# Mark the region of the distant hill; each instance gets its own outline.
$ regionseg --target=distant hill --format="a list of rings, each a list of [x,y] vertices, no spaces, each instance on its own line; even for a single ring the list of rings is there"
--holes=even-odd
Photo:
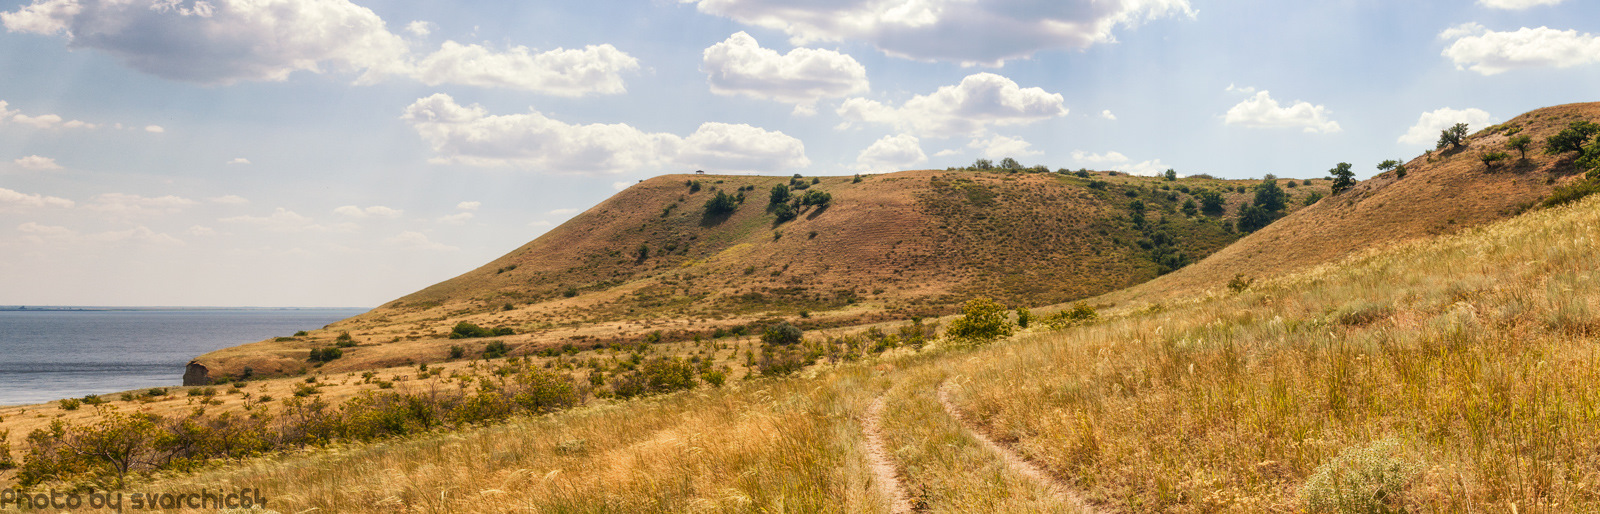
[[[1106,304],[1135,299],[1148,301],[1169,294],[1210,287],[1221,287],[1234,276],[1267,277],[1330,261],[1363,250],[1432,235],[1452,232],[1513,216],[1543,200],[1556,188],[1582,179],[1573,154],[1546,155],[1545,139],[1579,120],[1600,122],[1600,103],[1579,103],[1534,110],[1466,137],[1464,147],[1426,153],[1406,161],[1404,179],[1391,170],[1359,183],[1354,188],[1295,213],[1182,270],[1096,300]],[[1517,151],[1505,148],[1509,137],[1528,135],[1534,140],[1524,160]],[[1510,160],[1487,166],[1479,156],[1489,152],[1508,152]]]
[[[837,326],[949,313],[971,296],[985,295],[1014,306],[1050,304],[1094,296],[1143,282],[1220,250],[1241,236],[1233,227],[1240,204],[1252,197],[1257,180],[1139,177],[1110,172],[952,171],[924,170],[855,177],[662,176],[638,183],[508,254],[481,267],[310,334],[227,349],[200,357],[190,373],[194,380],[225,375],[295,373],[308,367],[308,350],[329,345],[346,330],[363,345],[345,349],[329,369],[357,369],[444,358],[453,342],[445,337],[458,322],[513,329],[517,335],[502,339],[523,351],[569,343],[583,347],[627,341],[691,338],[784,319],[808,327]],[[782,185],[796,197],[825,192],[827,205],[798,205],[793,220],[779,221],[779,205],[770,202],[773,187]],[[1279,180],[1291,212],[1303,206],[1306,195],[1328,193],[1328,181]],[[1217,191],[1228,205],[1219,213],[1185,212],[1185,203],[1198,205],[1200,191]],[[730,214],[710,213],[706,204],[720,193],[743,199]]]

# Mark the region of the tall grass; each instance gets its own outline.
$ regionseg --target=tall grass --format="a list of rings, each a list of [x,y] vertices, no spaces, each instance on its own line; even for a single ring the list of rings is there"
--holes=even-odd
[[[1309,507],[1298,500],[1307,479],[1342,452],[1390,438],[1403,464],[1422,470],[1397,493],[1377,500],[1387,509],[1459,511],[1475,505],[1519,505],[1524,510],[1600,510],[1595,454],[1600,445],[1600,360],[1594,307],[1600,293],[1600,204],[1587,200],[1571,207],[1533,213],[1504,223],[1450,237],[1367,254],[1257,286],[1241,294],[1210,293],[1151,314],[1129,315],[1098,326],[1033,336],[964,361],[953,371],[970,377],[962,401],[992,427],[1012,437],[1054,471],[1078,477],[1093,498],[1140,511],[1288,510]]]

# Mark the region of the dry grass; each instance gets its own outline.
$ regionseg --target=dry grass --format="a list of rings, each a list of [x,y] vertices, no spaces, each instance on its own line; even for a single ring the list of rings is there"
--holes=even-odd
[[[1303,482],[1345,449],[1396,437],[1402,458],[1422,471],[1388,507],[1453,512],[1481,505],[1517,505],[1525,511],[1600,510],[1595,454],[1600,448],[1600,415],[1594,407],[1600,387],[1600,319],[1594,315],[1600,288],[1600,202],[1590,200],[1573,207],[1540,212],[1454,236],[1376,251],[1261,284],[1238,296],[1215,292],[1092,327],[1034,336],[983,352],[954,370],[969,378],[961,402],[1061,475],[1082,477],[1093,498],[1139,511],[1295,510]]]

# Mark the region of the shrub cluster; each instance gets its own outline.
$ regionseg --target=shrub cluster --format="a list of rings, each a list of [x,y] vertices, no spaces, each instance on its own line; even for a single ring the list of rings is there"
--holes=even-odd
[[[946,334],[950,337],[971,342],[986,342],[1012,335],[1015,327],[1008,318],[1004,306],[987,297],[979,297],[968,300],[963,307],[963,316],[953,320]]]
[[[455,325],[449,336],[450,339],[477,338],[503,336],[515,334],[514,330],[508,327],[502,327],[491,329],[481,327],[466,321],[462,321]]]

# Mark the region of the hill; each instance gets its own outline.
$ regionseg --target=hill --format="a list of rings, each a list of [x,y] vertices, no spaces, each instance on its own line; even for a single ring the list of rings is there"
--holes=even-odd
[[[1404,178],[1392,170],[1362,181],[1350,190],[1292,214],[1179,271],[1095,300],[1107,304],[1138,298],[1145,302],[1198,289],[1221,287],[1237,274],[1253,278],[1268,278],[1348,256],[1358,251],[1457,231],[1519,214],[1551,195],[1554,189],[1583,180],[1573,153],[1549,155],[1543,151],[1545,140],[1575,121],[1600,121],[1600,103],[1579,103],[1534,110],[1466,137],[1464,146],[1442,151],[1431,151],[1406,162]],[[1525,158],[1505,146],[1510,137],[1528,135],[1534,141]],[[1490,166],[1480,156],[1493,152],[1510,152],[1511,160]]]
[[[452,344],[475,356],[484,343],[449,339],[458,322],[515,333],[498,339],[513,347],[513,355],[569,345],[585,348],[642,341],[655,342],[734,334],[784,318],[808,329],[948,314],[969,296],[989,296],[1014,306],[1050,304],[1094,296],[1148,280],[1221,249],[1239,237],[1233,219],[1257,182],[1196,177],[1171,180],[1106,172],[1067,172],[927,170],[855,177],[783,177],[668,175],[640,182],[521,247],[481,267],[315,332],[217,351],[198,358],[185,378],[191,385],[226,376],[292,374],[309,370],[308,351],[335,345],[340,334],[351,334],[330,370],[366,369],[448,359]],[[1288,192],[1290,210],[1303,206],[1305,197],[1328,192],[1328,181],[1275,180]],[[1226,204],[1222,213],[1205,214],[1193,207],[1202,191],[1217,192]],[[734,197],[732,213],[713,212],[707,204],[721,194]],[[787,188],[790,202],[771,202],[774,188]],[[784,209],[792,210],[794,219],[780,220]]]

